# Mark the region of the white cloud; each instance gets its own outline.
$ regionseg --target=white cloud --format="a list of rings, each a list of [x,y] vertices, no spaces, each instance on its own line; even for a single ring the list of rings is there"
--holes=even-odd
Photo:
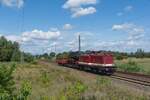
[[[128,34],[128,38],[127,36],[126,40],[122,40],[125,41],[123,43],[124,45],[122,46],[126,46],[128,49],[128,46],[137,46],[139,43],[144,37],[145,32],[144,28],[141,27],[137,25],[130,23],[125,23],[123,24],[119,24],[113,25],[112,29],[117,31],[121,31],[127,33]]]
[[[130,6],[126,6],[123,10],[118,13],[117,12],[117,16],[121,16],[126,14],[127,13],[131,12],[133,10],[133,6],[129,5]]]
[[[126,6],[124,9],[124,11],[128,12],[132,10],[133,8],[133,6],[129,5],[131,6]]]
[[[138,42],[134,40],[129,40],[131,41],[127,41],[126,44],[127,46],[125,47],[129,48],[129,46],[134,47],[138,46],[140,44]]]
[[[95,45],[95,49],[97,50],[101,50],[99,49],[104,50],[112,50],[121,51],[125,51],[125,52],[130,49],[131,51],[131,49],[134,50],[135,48],[135,50],[142,45],[138,43],[141,43],[133,40],[130,41],[126,40],[118,40],[116,41],[99,41],[94,43],[93,45]]]
[[[97,0],[67,0],[67,1],[63,6],[64,9],[69,9],[71,11],[72,15],[73,19],[74,18],[87,15],[92,14],[96,12],[96,8],[92,6],[91,5],[93,5],[97,4]],[[87,7],[84,7],[86,4],[86,6],[90,5],[91,6]]]
[[[53,47],[59,44],[56,42],[52,42],[54,43],[51,44],[49,45]]]
[[[63,27],[64,30],[69,30],[73,29],[73,26],[70,24],[65,24]]]
[[[119,12],[118,14],[117,12],[117,16],[121,16],[125,14],[123,12]]]
[[[63,8],[72,8],[81,7],[79,6],[83,5],[96,4],[97,2],[97,0],[68,0],[63,6]]]
[[[128,30],[132,28],[133,28],[134,25],[131,23],[125,23],[123,24],[116,24],[112,26],[112,30]]]
[[[44,31],[35,29],[32,31],[24,32],[20,35],[4,35],[7,39],[14,42],[15,41],[19,43],[21,47],[21,51],[22,50],[26,52],[29,52],[34,54],[37,53],[43,53],[48,48],[53,47],[51,46],[55,44],[53,43],[57,43],[55,41],[59,40],[60,36],[61,38],[61,33],[60,31],[55,29],[55,30]]]
[[[139,26],[132,23],[124,23],[122,24],[116,24],[112,26],[112,30],[122,32],[121,34],[124,34],[122,35],[126,34],[125,37],[126,35],[125,39],[113,41],[96,41],[94,44],[96,51],[98,47],[98,49],[107,50],[117,50],[117,51],[119,50],[120,51],[135,50],[138,48],[142,48],[143,46],[143,42],[141,41],[143,41],[145,37],[144,38],[145,34],[145,29]],[[126,36],[127,35],[129,36]]]
[[[44,42],[45,44],[47,40],[55,41],[56,40],[60,37],[61,33],[60,31],[51,31],[43,32],[45,31],[34,29],[36,30],[34,30],[30,32],[23,32],[22,35],[19,36],[15,35],[9,35],[5,36],[8,40],[15,41],[21,43],[23,43],[33,41],[40,41],[40,40]]]
[[[140,35],[145,33],[145,30],[143,28],[132,23],[126,23],[122,24],[116,24],[112,26],[112,30],[118,31],[122,31],[128,33],[130,35],[135,36]]]
[[[24,0],[0,0],[0,3],[8,7],[14,7],[21,8],[24,4]]]
[[[17,41],[15,42],[20,42],[21,41],[21,37],[19,36],[13,35],[9,35],[5,37],[7,38],[7,39],[14,42]]]
[[[45,31],[34,29],[36,30],[34,30],[30,32],[24,32],[22,35],[22,37],[26,40],[34,39],[45,40],[54,40],[58,39],[58,38],[61,34],[61,32],[57,30],[58,31],[51,31],[43,32]]]
[[[144,34],[137,34],[133,35],[133,34],[129,36],[128,38],[129,42],[131,40],[139,40],[144,37]]]
[[[87,15],[92,14],[96,12],[96,9],[93,7],[90,7],[86,8],[80,8],[75,11],[72,16],[74,18]]]

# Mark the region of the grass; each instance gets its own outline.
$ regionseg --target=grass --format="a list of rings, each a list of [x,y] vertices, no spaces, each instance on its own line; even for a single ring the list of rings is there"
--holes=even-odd
[[[127,58],[129,59],[120,60],[116,61],[116,65],[120,68],[118,69],[121,70],[125,68],[127,65],[128,67],[129,68],[137,67],[135,68],[139,69],[134,72],[138,72],[150,75],[150,58],[144,58],[140,59],[134,58]],[[134,62],[136,64],[132,66],[133,65],[127,64],[130,62]]]
[[[25,89],[29,89],[31,92],[31,96],[30,94],[29,100],[123,100],[149,100],[150,98],[145,94],[137,92],[118,86],[116,87],[112,82],[110,78],[103,76],[93,75],[82,72],[72,69],[61,67],[51,63],[52,64],[47,65],[35,64],[17,64],[18,66],[14,75],[17,88],[19,89],[24,82],[27,82],[31,84],[29,86],[27,85]]]

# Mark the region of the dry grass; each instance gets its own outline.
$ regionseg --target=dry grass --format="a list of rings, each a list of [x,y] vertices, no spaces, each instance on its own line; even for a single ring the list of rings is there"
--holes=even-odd
[[[32,93],[30,97],[28,98],[31,100],[150,100],[150,97],[147,96],[143,94],[137,93],[139,92],[136,93],[128,89],[125,89],[121,87],[117,87],[112,85],[111,79],[108,78],[104,76],[93,75],[83,72],[68,68],[61,67],[54,64],[42,65],[41,64],[35,65],[25,64],[23,65],[18,67],[15,74],[14,74],[17,85],[17,87],[20,87],[20,84],[25,80],[30,82],[32,86]]]

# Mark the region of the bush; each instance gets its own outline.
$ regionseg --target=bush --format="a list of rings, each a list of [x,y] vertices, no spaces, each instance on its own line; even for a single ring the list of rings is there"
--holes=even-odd
[[[83,98],[82,94],[89,88],[81,82],[79,81],[76,82],[70,86],[66,88],[62,91],[62,94],[59,98],[59,100],[84,100],[81,98]]]
[[[147,73],[145,74],[150,75],[150,69],[145,71],[144,69],[144,73]]]
[[[34,61],[34,59],[33,55],[32,55],[29,53],[25,53],[23,54],[24,58],[24,61],[30,63]]]
[[[36,60],[34,60],[30,63],[36,65],[38,64],[38,61]]]
[[[28,81],[24,81],[20,90],[20,94],[17,96],[17,100],[27,100],[29,95],[31,95],[31,88],[32,90],[31,85]]]
[[[121,66],[117,66],[122,70],[128,72],[140,72],[142,70],[138,65],[137,63],[133,61],[129,61],[128,63],[120,65]]]
[[[116,58],[118,60],[123,60],[125,58],[123,56],[119,55],[117,55]]]
[[[27,100],[27,97],[30,95],[31,91],[30,92],[31,88],[30,85],[27,83],[25,83],[23,84],[21,90],[20,88],[20,93],[16,93],[15,83],[13,79],[13,76],[12,75],[16,68],[16,65],[14,64],[10,65],[12,66],[0,65],[0,100]]]
[[[111,83],[109,79],[104,77],[97,77],[97,82],[96,80],[97,85],[110,85],[110,83]]]
[[[44,71],[41,72],[41,78],[40,76],[41,80],[41,82],[45,85],[43,86],[48,86],[50,81],[50,78],[48,72]]]
[[[16,65],[14,64],[11,66],[1,65],[0,68],[0,94],[3,94],[1,95],[0,96],[0,98],[3,98],[7,96],[11,96],[13,93],[14,87],[14,83],[13,79],[12,74],[16,67]]]

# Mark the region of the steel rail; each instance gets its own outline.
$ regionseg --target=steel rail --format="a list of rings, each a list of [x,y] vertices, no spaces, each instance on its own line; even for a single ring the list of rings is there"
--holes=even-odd
[[[121,80],[124,80],[125,81],[134,83],[146,86],[150,86],[150,76],[148,75],[139,74],[135,73],[121,72],[120,71],[115,73],[110,77],[113,78]]]

